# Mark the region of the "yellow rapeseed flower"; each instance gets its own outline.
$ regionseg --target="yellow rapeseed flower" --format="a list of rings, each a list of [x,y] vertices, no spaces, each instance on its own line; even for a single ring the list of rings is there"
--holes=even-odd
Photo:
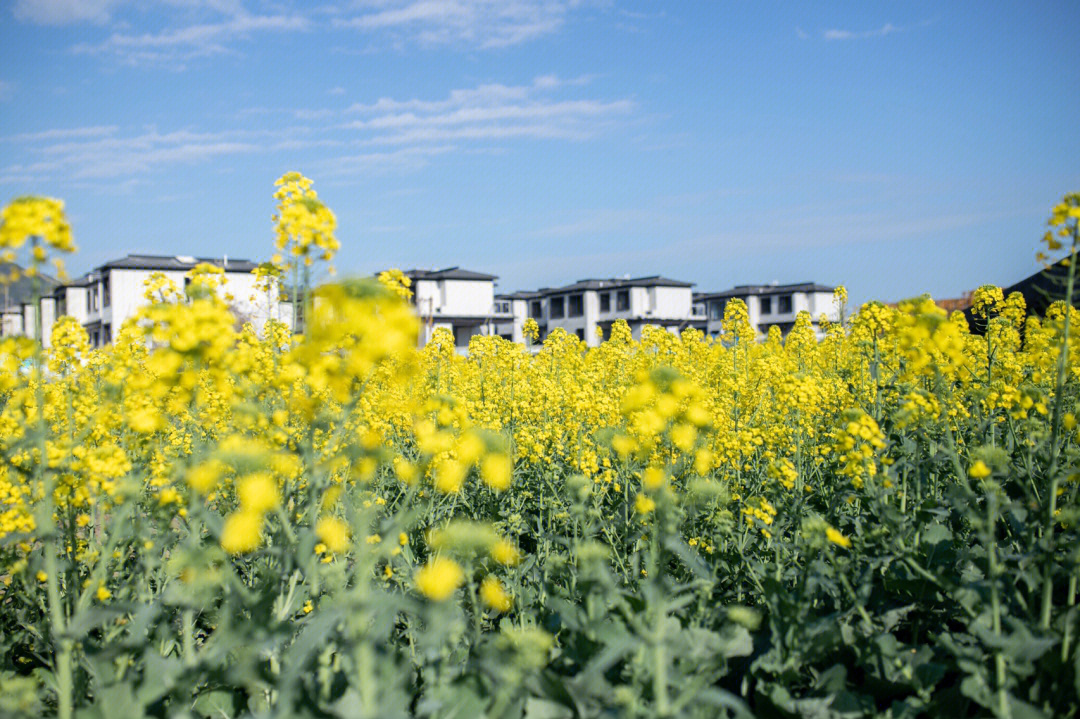
[[[504,491],[510,487],[513,463],[509,456],[502,454],[491,454],[483,459],[480,470],[481,479],[491,488],[499,492]]]
[[[485,578],[481,584],[480,593],[482,600],[486,606],[500,613],[509,611],[512,605],[511,596],[507,593],[499,579],[490,575]]]
[[[850,548],[852,545],[851,541],[840,532],[831,526],[830,526],[826,528],[826,539],[830,542],[844,548]]]
[[[644,515],[646,515],[654,511],[656,507],[656,502],[652,498],[642,494],[638,494],[635,499],[634,508],[637,513]]]
[[[515,565],[519,562],[521,557],[520,552],[517,547],[506,539],[500,539],[491,546],[490,552],[492,559],[498,563],[507,566],[511,566]]]
[[[649,467],[642,473],[642,486],[649,491],[654,491],[660,488],[663,484],[666,477],[665,471],[661,468],[657,467]]]
[[[261,535],[263,519],[260,513],[248,511],[241,511],[231,514],[226,518],[221,537],[221,547],[230,554],[241,554],[250,552],[257,548],[261,540]]]
[[[454,560],[443,557],[435,557],[417,572],[414,579],[415,587],[421,594],[434,601],[444,601],[451,597],[464,580],[464,571]]]
[[[460,492],[468,469],[467,465],[459,461],[447,459],[440,462],[437,466],[435,472],[435,487],[442,492],[449,494],[454,494]]]
[[[331,552],[338,553],[344,552],[348,548],[349,529],[345,522],[335,517],[324,517],[318,521],[315,530],[316,534],[320,541],[328,547]]]
[[[245,477],[238,482],[237,489],[237,494],[240,504],[244,511],[253,512],[266,512],[276,507],[280,500],[277,482],[267,473],[259,472]]]

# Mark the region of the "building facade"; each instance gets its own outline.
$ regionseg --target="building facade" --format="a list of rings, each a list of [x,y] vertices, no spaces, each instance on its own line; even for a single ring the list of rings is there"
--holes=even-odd
[[[86,329],[91,346],[98,347],[111,343],[120,327],[148,302],[145,296],[146,281],[158,272],[182,289],[190,282],[189,271],[199,264],[211,264],[224,270],[223,296],[240,324],[250,321],[259,331],[268,319],[276,319],[291,325],[291,312],[288,306],[278,302],[276,289],[269,294],[256,288],[256,277],[251,273],[258,265],[248,260],[133,254],[104,264],[70,282],[58,285],[35,306],[28,302],[23,305],[24,321],[21,329],[24,334],[34,337],[36,324],[34,313],[41,312],[42,345],[49,347],[52,324],[61,316],[72,316]]]
[[[759,333],[766,334],[772,326],[778,326],[784,336],[792,329],[798,312],[805,311],[810,313],[815,330],[819,332],[818,319],[822,313],[832,322],[839,321],[839,308],[834,304],[833,293],[835,288],[813,283],[800,283],[796,284],[743,285],[721,292],[700,294],[697,299],[704,307],[707,317],[706,332],[712,337],[722,333],[722,322],[727,304],[732,299],[740,299],[746,303],[750,322]]]
[[[644,325],[655,325],[676,333],[688,327],[705,328],[705,315],[696,311],[692,284],[659,276],[637,278],[609,279],[586,279],[561,287],[497,295],[496,302],[502,302],[511,315],[510,320],[499,322],[497,330],[500,335],[515,342],[524,342],[524,321],[532,318],[539,325],[541,339],[559,327],[585,341],[589,347],[600,344],[599,334],[609,338],[613,323],[621,319],[628,324],[635,339],[640,339]]]
[[[33,334],[36,327],[33,298],[35,293],[35,279],[27,276],[23,267],[12,263],[0,263],[0,277],[6,280],[0,286],[0,336],[9,336]],[[49,297],[60,283],[57,279],[43,273],[38,273],[36,281],[36,291],[39,297]]]
[[[421,320],[420,346],[427,345],[436,330],[442,328],[450,330],[453,334],[456,347],[462,352],[466,349],[472,336],[477,335],[487,336],[496,334],[496,325],[511,319],[509,311],[504,303],[497,305],[494,294],[494,283],[497,276],[466,270],[456,266],[439,270],[411,270],[404,273],[412,282],[412,301]]]

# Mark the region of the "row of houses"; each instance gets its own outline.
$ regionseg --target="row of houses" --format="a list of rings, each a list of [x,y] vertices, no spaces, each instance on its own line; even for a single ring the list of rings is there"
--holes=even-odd
[[[840,313],[833,300],[833,288],[813,283],[753,285],[741,285],[718,293],[693,292],[694,284],[657,275],[633,278],[583,279],[565,286],[504,294],[494,293],[496,276],[453,267],[440,270],[415,270],[405,273],[413,282],[414,303],[423,322],[421,345],[427,342],[438,327],[452,331],[457,347],[466,348],[472,335],[497,335],[515,342],[524,342],[526,320],[536,321],[542,338],[558,327],[582,339],[589,347],[599,344],[601,334],[607,338],[615,321],[625,321],[635,339],[640,339],[642,327],[649,324],[675,332],[694,327],[711,336],[719,335],[727,302],[738,297],[746,303],[751,323],[763,334],[776,325],[785,335],[792,327],[799,311],[809,311],[815,323],[821,314],[836,322]]]
[[[180,289],[190,283],[189,272],[199,264],[209,264],[224,269],[222,291],[239,323],[252,322],[259,330],[270,317],[291,323],[290,306],[257,289],[253,271],[258,265],[248,260],[231,260],[227,257],[215,258],[130,254],[123,258],[108,262],[73,280],[65,283],[43,274],[38,276],[38,303],[34,302],[33,280],[25,275],[4,287],[0,312],[0,335],[23,335],[35,337],[40,325],[42,345],[49,346],[51,329],[56,319],[65,315],[75,317],[86,329],[91,345],[97,347],[111,343],[118,329],[146,303],[146,281],[158,272]]]
[[[737,297],[746,303],[751,323],[763,334],[776,325],[786,335],[800,311],[808,311],[815,320],[823,313],[835,322],[839,314],[832,297],[833,288],[812,283],[744,285],[720,292],[693,292],[694,284],[657,275],[633,278],[582,279],[564,286],[502,294],[495,293],[496,276],[455,267],[438,270],[414,270],[404,273],[412,280],[412,301],[422,322],[420,345],[426,344],[439,327],[452,331],[456,346],[464,350],[474,335],[497,335],[516,342],[525,342],[525,321],[535,320],[542,338],[559,327],[593,347],[609,335],[615,321],[625,321],[635,339],[640,339],[642,328],[649,324],[676,332],[693,327],[713,336],[720,334],[726,304]],[[253,262],[246,260],[134,254],[106,263],[71,282],[63,283],[42,275],[39,280],[40,303],[33,303],[28,277],[4,286],[7,292],[0,313],[0,334],[35,335],[40,312],[43,345],[48,346],[50,329],[57,316],[74,316],[86,329],[93,346],[111,343],[118,328],[145,303],[145,284],[152,274],[160,273],[182,288],[189,281],[188,272],[202,262],[222,268],[227,296],[239,322],[252,322],[258,329],[271,317],[292,324],[290,305],[257,290]]]

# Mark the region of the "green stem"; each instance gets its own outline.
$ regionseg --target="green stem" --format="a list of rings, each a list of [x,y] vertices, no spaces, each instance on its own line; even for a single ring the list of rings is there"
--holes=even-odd
[[[182,647],[184,664],[190,668],[196,664],[194,639],[193,635],[194,615],[194,610],[190,608],[185,608],[182,614]]]
[[[56,655],[56,675],[58,699],[58,719],[71,719],[73,712],[73,679],[72,664],[73,642],[64,636],[66,628],[66,620],[59,588],[56,538],[49,538],[45,548],[46,553],[47,593],[49,605],[51,629]]]
[[[1080,241],[1080,229],[1073,227],[1073,241],[1069,256],[1064,314],[1065,316],[1061,352],[1059,358],[1055,383],[1055,390],[1050,447],[1049,477],[1050,483],[1048,495],[1044,545],[1046,553],[1040,622],[1040,628],[1045,631],[1050,628],[1053,588],[1056,513],[1057,509],[1059,441],[1061,429],[1064,399],[1063,394],[1068,364],[1070,327],[1077,258],[1077,246]]]
[[[1006,669],[1005,658],[1000,649],[1001,629],[1001,619],[1000,590],[998,584],[999,570],[996,554],[996,540],[995,525],[997,504],[995,490],[991,489],[987,496],[987,528],[986,537],[988,557],[988,565],[991,594],[992,614],[992,628],[997,645],[994,652],[995,670],[995,681],[997,689],[999,706],[998,711],[1001,716],[1007,717],[1011,716],[1006,689]]]

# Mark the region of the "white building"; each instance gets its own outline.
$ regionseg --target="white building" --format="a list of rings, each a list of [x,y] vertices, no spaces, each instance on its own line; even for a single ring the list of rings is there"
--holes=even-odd
[[[512,320],[506,303],[496,303],[494,295],[494,284],[496,276],[467,270],[455,267],[438,270],[411,270],[404,273],[412,282],[412,301],[422,322],[419,344],[423,346],[429,342],[436,329],[447,328],[453,333],[456,347],[463,352],[467,347],[473,335],[495,335],[497,323]]]
[[[833,300],[833,292],[835,288],[808,282],[795,284],[741,285],[726,291],[699,295],[698,301],[704,304],[708,319],[706,329],[707,334],[714,336],[722,334],[722,322],[726,305],[731,299],[738,298],[746,303],[750,322],[760,333],[767,334],[771,326],[778,326],[785,337],[793,326],[797,315],[801,311],[808,311],[812,317],[815,331],[819,331],[817,319],[821,314],[825,314],[831,322],[839,321],[839,311]]]
[[[289,307],[277,301],[275,291],[271,297],[256,288],[256,277],[251,273],[258,265],[248,260],[134,254],[107,263],[68,283],[57,286],[50,294],[41,298],[40,308],[43,332],[42,344],[49,347],[51,327],[57,318],[67,315],[76,318],[87,331],[91,346],[99,347],[112,342],[118,329],[146,303],[145,282],[155,273],[161,273],[181,289],[190,283],[189,271],[198,264],[207,263],[223,269],[225,280],[222,291],[239,323],[251,322],[258,330],[270,318],[291,324]],[[33,305],[26,303],[24,309],[27,319],[23,326],[26,335],[34,335]]]
[[[33,334],[36,326],[33,303],[35,279],[25,276],[23,268],[13,263],[0,263],[0,275],[7,277],[14,273],[18,274],[18,279],[0,285],[0,336],[9,336]],[[37,292],[40,297],[50,296],[61,282],[45,273],[39,273],[37,279]]]
[[[513,318],[499,323],[497,333],[516,342],[524,341],[523,329],[526,319],[533,318],[539,326],[541,339],[557,328],[561,328],[585,341],[589,347],[599,344],[597,329],[602,330],[605,338],[609,337],[613,323],[618,320],[626,321],[635,339],[640,339],[642,326],[653,325],[677,332],[687,327],[705,328],[705,315],[695,309],[692,284],[657,276],[628,279],[585,279],[563,287],[541,289],[537,291],[498,295],[495,301],[505,303]]]

